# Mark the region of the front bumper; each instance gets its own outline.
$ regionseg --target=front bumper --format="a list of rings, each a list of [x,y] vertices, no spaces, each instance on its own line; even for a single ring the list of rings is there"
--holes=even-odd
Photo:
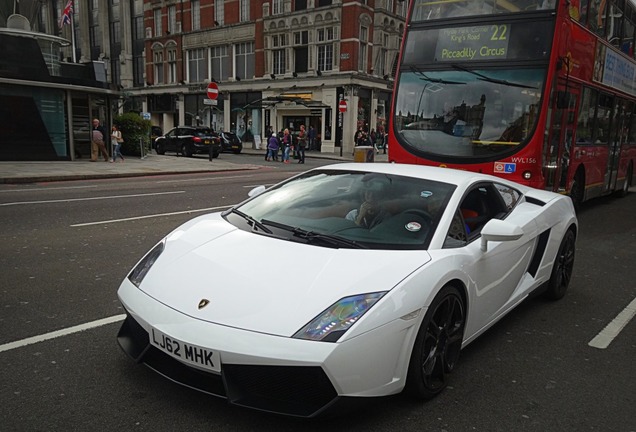
[[[227,399],[230,403],[264,411],[300,417],[315,417],[336,406],[347,405],[351,396],[364,397],[381,396],[400,392],[403,388],[416,326],[412,321],[397,320],[355,338],[339,343],[316,342],[264,334],[228,327],[192,318],[158,302],[125,279],[117,293],[127,312],[127,317],[118,333],[118,341],[123,350],[138,363],[142,363],[173,381],[200,391]],[[207,347],[220,353],[221,373],[215,373],[184,363],[155,347],[148,337],[153,328],[174,338],[196,346]]]

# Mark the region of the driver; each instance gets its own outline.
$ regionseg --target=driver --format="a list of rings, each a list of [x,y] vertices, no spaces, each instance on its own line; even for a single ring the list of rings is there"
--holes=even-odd
[[[352,220],[358,225],[364,228],[370,229],[382,222],[388,215],[388,213],[380,201],[381,199],[381,189],[374,184],[370,184],[363,190],[363,201],[359,209],[353,209],[344,217],[348,220]]]

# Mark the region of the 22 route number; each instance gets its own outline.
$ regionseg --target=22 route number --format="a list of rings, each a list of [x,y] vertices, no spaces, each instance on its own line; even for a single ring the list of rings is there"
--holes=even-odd
[[[493,25],[491,26],[492,34],[490,39],[493,41],[500,41],[507,40],[508,25],[504,24],[500,25]]]

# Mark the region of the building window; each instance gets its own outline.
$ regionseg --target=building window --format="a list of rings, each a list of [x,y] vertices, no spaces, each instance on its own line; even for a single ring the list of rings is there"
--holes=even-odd
[[[307,0],[295,0],[294,3],[294,10],[297,11],[302,10],[306,10],[307,8]]]
[[[157,37],[161,36],[163,33],[162,26],[161,13],[161,9],[156,9],[153,11],[154,15],[154,36]]]
[[[366,72],[367,68],[368,39],[368,28],[361,25],[360,30],[360,40],[358,66],[358,70],[362,72]]]
[[[236,67],[235,72],[235,76],[242,78],[253,79],[255,72],[255,67],[254,46],[253,42],[247,42],[243,43],[235,44],[235,61]]]
[[[404,18],[406,17],[406,12],[407,14],[409,0],[405,0],[403,1],[398,1],[395,13],[400,16]]]
[[[246,22],[250,20],[250,15],[249,11],[250,7],[250,0],[240,0],[240,11],[239,21],[242,22]]]
[[[224,24],[224,0],[216,0],[215,3],[214,18],[215,16],[215,25],[217,22],[219,26]]]
[[[317,60],[318,58],[317,68],[321,71],[326,71],[333,70],[333,62],[334,48],[333,44],[334,36],[334,30],[331,26],[327,28],[322,28],[317,30],[317,40],[319,44],[317,48],[318,53]]]
[[[177,49],[172,48],[167,51],[168,57],[168,83],[177,83]]]
[[[200,1],[198,0],[191,0],[191,12],[192,30],[199,30],[200,28]]]
[[[377,66],[375,69],[375,74],[382,76],[389,73],[386,66],[388,61],[388,55],[389,37],[387,34],[383,34],[383,43],[380,49],[380,52],[378,56],[377,62]]]
[[[134,56],[133,64],[134,86],[143,86],[144,80],[144,75],[145,63],[143,55],[139,54]]]
[[[273,49],[272,54],[272,68],[274,74],[284,74],[286,70],[286,54],[285,56],[286,50],[285,48],[287,44],[286,38],[287,34],[281,34],[272,36],[272,45]]]
[[[386,8],[389,12],[393,12],[394,3],[393,0],[385,0]]]
[[[332,5],[332,0],[318,0],[317,2],[317,6],[315,7],[321,7],[328,6]]]
[[[167,21],[168,26],[167,30],[169,35],[170,34],[175,33],[177,25],[176,24],[176,6],[173,5],[168,7],[168,23]]]
[[[143,16],[138,16],[134,18],[134,20],[133,39],[137,40],[141,40],[145,39],[144,26],[144,20]]]
[[[293,33],[294,41],[294,72],[308,72],[308,31],[301,31]]]
[[[205,49],[201,48],[197,49],[188,50],[188,81],[192,83],[200,82],[204,81],[207,77],[207,73],[205,53]]]
[[[272,15],[278,15],[282,14],[284,10],[283,7],[283,0],[273,0],[272,13]]]
[[[164,84],[164,75],[163,70],[164,66],[163,61],[164,61],[163,56],[163,51],[154,51],[153,55],[154,71],[154,84]]]
[[[318,70],[323,71],[328,71],[333,69],[333,43],[325,45],[318,45]]]
[[[224,81],[228,79],[230,75],[231,70],[230,65],[230,58],[227,53],[227,46],[216,46],[210,48],[211,62],[211,78],[220,81]]]
[[[121,42],[121,28],[120,23],[121,22],[117,21],[115,22],[111,22],[111,39],[113,44],[117,44]]]

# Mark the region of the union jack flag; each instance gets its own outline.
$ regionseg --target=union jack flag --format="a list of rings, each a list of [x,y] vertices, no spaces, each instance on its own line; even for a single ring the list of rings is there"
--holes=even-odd
[[[62,12],[59,25],[61,29],[65,24],[71,24],[72,17],[73,11],[73,0],[68,0],[67,4]]]

